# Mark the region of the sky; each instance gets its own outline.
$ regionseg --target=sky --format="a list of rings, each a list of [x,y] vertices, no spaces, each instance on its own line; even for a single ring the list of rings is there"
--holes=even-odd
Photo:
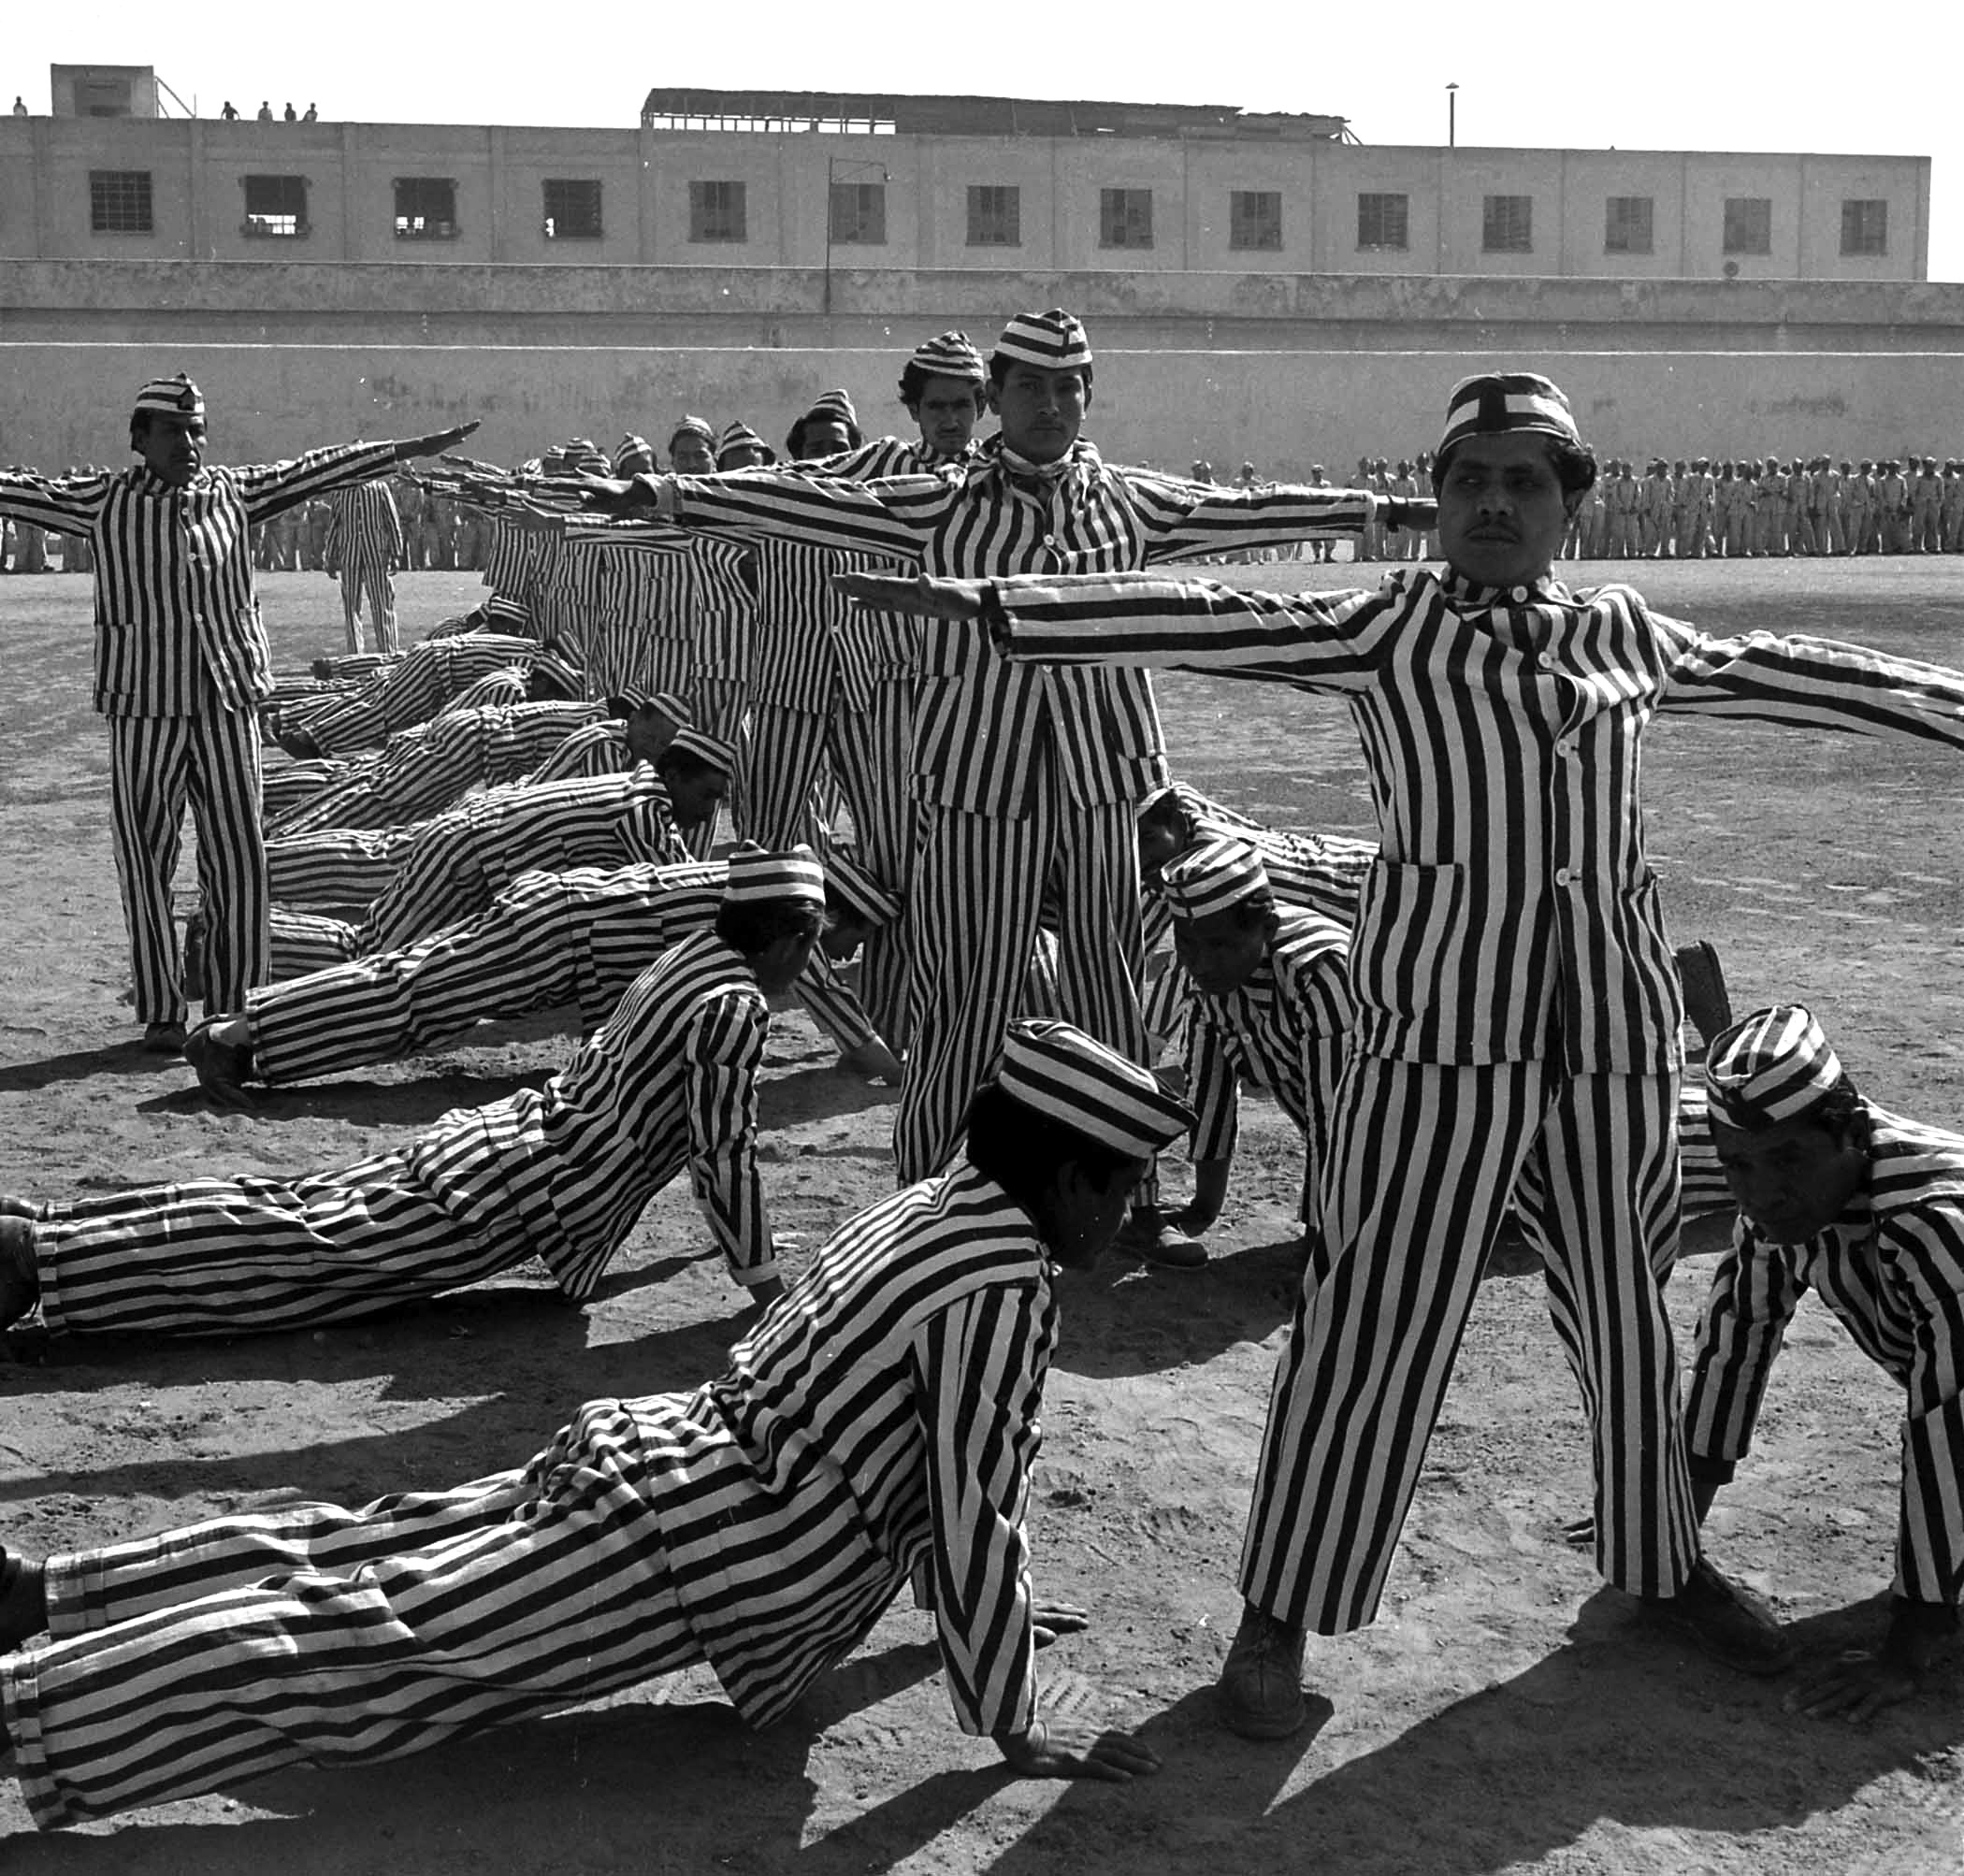
[[[1565,7],[1534,0],[1477,7],[1415,0],[1359,10],[1248,0],[1201,12],[1160,0],[1128,8],[1096,1],[1004,16],[888,0],[758,0],[747,7],[423,7],[341,0],[330,10],[208,0],[194,7],[94,0],[80,11],[17,5],[0,39],[0,96],[47,111],[51,63],[149,65],[199,115],[215,115],[227,97],[250,115],[263,97],[340,121],[632,127],[651,86],[987,94],[1214,104],[1344,116],[1361,143],[1437,145],[1447,138],[1448,84],[1456,82],[1458,143],[1578,148],[1682,149],[1927,155],[1933,160],[1928,277],[1964,281],[1964,117],[1950,63],[1913,31],[1863,32],[1843,10],[1811,0],[1774,12],[1746,5],[1711,15],[1613,0]],[[1018,19],[1041,20],[1035,35],[1017,36]],[[1158,29],[1168,19],[1190,22],[1177,36]]]

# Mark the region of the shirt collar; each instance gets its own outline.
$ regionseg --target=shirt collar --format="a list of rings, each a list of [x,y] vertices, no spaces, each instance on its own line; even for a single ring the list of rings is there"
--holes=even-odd
[[[1546,572],[1533,581],[1510,586],[1497,586],[1476,582],[1449,566],[1438,578],[1441,589],[1457,609],[1479,610],[1516,604],[1538,603],[1575,604],[1573,594],[1564,584]]]

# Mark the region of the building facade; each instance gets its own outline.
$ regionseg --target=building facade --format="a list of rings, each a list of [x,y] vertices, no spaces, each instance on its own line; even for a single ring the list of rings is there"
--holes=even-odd
[[[1111,108],[1091,133],[976,128],[977,109],[879,113],[883,99],[829,119],[760,110],[736,114],[649,109],[638,130],[596,130],[64,115],[0,120],[0,257],[48,260],[155,259],[399,263],[1163,272],[1919,281],[1927,277],[1929,164],[1924,157],[1362,146],[1343,139],[1339,118],[1255,118],[1201,108]],[[702,102],[739,94],[657,94],[650,100]],[[1022,107],[1039,125],[1072,107]],[[945,100],[946,106],[1010,106],[1009,100]]]

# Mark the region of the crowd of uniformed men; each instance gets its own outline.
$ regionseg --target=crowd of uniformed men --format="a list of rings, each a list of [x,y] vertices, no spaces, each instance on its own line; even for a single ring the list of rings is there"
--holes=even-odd
[[[0,476],[0,514],[81,540],[94,556],[98,703],[144,1044],[250,1106],[278,1084],[442,1045],[480,1019],[545,1003],[581,1011],[583,1038],[544,1088],[445,1117],[400,1147],[344,1169],[173,1182],[69,1200],[0,1194],[0,1325],[160,1337],[354,1320],[531,1259],[581,1302],[663,1185],[686,1176],[753,1314],[722,1378],[692,1393],[587,1404],[529,1465],[347,1510],[317,1504],[39,1560],[0,1550],[0,1722],[36,1819],[64,1824],[296,1763],[358,1762],[706,1662],[762,1724],[864,1636],[909,1582],[934,1616],[954,1711],[1030,1774],[1128,1778],[1157,1761],[1139,1740],[1041,1710],[1033,1651],[1082,1613],[1035,1595],[1023,1528],[1057,1272],[1119,1241],[1148,1263],[1203,1266],[1234,1153],[1235,1089],[1275,1095],[1305,1140],[1301,1283],[1270,1406],[1220,1694],[1231,1729],[1279,1738],[1303,1724],[1307,1634],[1371,1622],[1488,1253],[1509,1223],[1540,1254],[1557,1337],[1580,1384],[1595,1461],[1583,1542],[1663,1632],[1755,1674],[1785,1671],[1790,1638],[1704,1555],[1699,1526],[1750,1442],[1769,1368],[1798,1294],[1817,1289],[1906,1396],[1902,1516],[1887,1631],[1872,1652],[1810,1671],[1794,1697],[1862,1717],[1928,1684],[1964,1594],[1964,1140],[1866,1102],[1805,1010],[1776,1004],[1735,1023],[1710,946],[1672,947],[1643,853],[1635,743],[1665,708],[1964,747],[1964,674],[1825,639],[1721,635],[1653,613],[1627,586],[1571,594],[1552,575],[1569,547],[1606,556],[1953,551],[1964,469],[1659,462],[1598,468],[1565,397],[1532,373],[1462,382],[1436,452],[1360,465],[1356,486],[1107,464],[1084,434],[1094,363],[1087,332],[1060,310],[1011,318],[987,358],[959,331],[924,340],[899,385],[917,435],[868,439],[843,392],[827,392],[789,426],[784,458],[743,420],[570,440],[512,472],[451,454],[474,428],[310,452],[273,466],[213,468],[202,395],[186,378],[145,385],[124,472]],[[1379,815],[1376,842],[1263,828],[1170,776],[1148,667],[1235,675],[1343,699],[1358,721]],[[772,999],[797,994],[852,1068],[896,1078],[899,1188],[787,1273],[755,1151]],[[270,529],[328,503],[352,655],[275,679],[251,584]],[[387,581],[361,580],[377,648],[357,643],[350,570],[482,531],[484,603],[398,650]],[[1740,1209],[1700,1332],[1686,1409],[1663,1295],[1683,1207]],[[1411,559],[1375,588],[1251,594],[1156,569],[1293,553]],[[181,939],[171,916],[181,820],[197,826],[201,901]],[[1153,1167],[1182,1134],[1194,1192],[1162,1206]]]

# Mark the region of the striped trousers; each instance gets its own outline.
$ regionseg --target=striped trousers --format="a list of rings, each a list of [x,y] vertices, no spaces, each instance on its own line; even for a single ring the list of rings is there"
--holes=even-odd
[[[356,1510],[309,1503],[225,1518],[48,1561],[51,1638],[0,1661],[0,1704],[26,1803],[43,1829],[204,1793],[296,1764],[355,1765],[399,1757],[487,1727],[539,1715],[697,1664],[702,1657],[676,1597],[650,1494],[644,1444],[630,1402],[590,1402],[529,1465],[452,1489],[386,1497]]]
[[[833,763],[853,822],[859,859],[870,873],[907,902],[917,846],[921,812],[911,792],[917,685],[911,676],[875,683],[869,710],[846,714],[833,746]],[[903,1052],[910,1041],[908,923],[903,917],[869,934],[862,950],[859,995],[872,1021],[892,1048]]]
[[[1143,963],[1134,809],[1124,801],[1085,808],[1066,802],[1051,773],[1041,777],[1031,812],[1020,817],[985,815],[936,804],[927,806],[909,901],[913,1036],[897,1110],[894,1143],[899,1185],[939,1174],[956,1152],[970,1098],[999,1064],[1005,1025],[1024,1011],[1025,987],[1047,887],[1058,918],[1058,992],[1062,1017],[1137,1061],[1147,1059],[1140,1003]]]
[[[368,612],[375,652],[390,654],[400,649],[392,573],[385,559],[347,561],[340,569],[339,581],[343,607],[348,653],[356,655],[363,650],[359,614],[364,604]]]
[[[267,842],[269,884],[275,902],[292,904],[367,905],[383,895],[397,878],[422,822],[386,828],[348,830],[325,829],[310,833],[273,837]]]
[[[208,1008],[223,1009],[241,1006],[249,989],[267,982],[269,952],[267,877],[260,804],[260,743],[254,712],[212,710],[196,716],[109,716],[112,842],[130,945],[137,1019],[143,1024],[183,1020],[186,1014],[173,911],[172,883],[181,855],[183,815],[189,806],[196,835],[198,878],[205,914],[204,978]]]
[[[1331,1635],[1373,1620],[1489,1250],[1509,1198],[1545,1266],[1550,1317],[1581,1388],[1593,1447],[1597,1566],[1610,1582],[1634,1594],[1669,1594],[1681,1585],[1698,1549],[1681,1428],[1677,1364],[1662,1294],[1677,1248],[1680,1193],[1674,1076],[1569,1075],[1537,1061],[1462,1069],[1351,1056],[1340,1082],[1319,1205],[1320,1228],[1274,1384],[1240,1573],[1246,1600],[1275,1617]]]
[[[722,741],[737,752],[738,760],[721,810],[735,829],[749,827],[750,743],[748,684],[698,673],[686,696],[696,728]],[[694,827],[679,830],[689,852],[700,860],[710,858],[716,843],[718,815],[713,814]]]

